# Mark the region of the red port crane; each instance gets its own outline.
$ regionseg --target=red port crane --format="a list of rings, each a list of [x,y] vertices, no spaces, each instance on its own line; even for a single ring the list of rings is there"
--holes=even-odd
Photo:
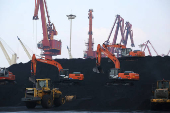
[[[147,46],[148,51],[150,56],[152,56],[151,52],[148,45],[149,43],[155,52],[158,57],[159,55],[158,54],[149,40],[142,44],[144,47],[143,51],[145,51],[145,50]]]
[[[96,56],[96,51],[93,51],[93,47],[94,41],[92,39],[93,32],[92,31],[92,24],[93,14],[92,16],[93,9],[89,9],[89,14],[88,12],[89,18],[88,16],[89,20],[89,30],[88,35],[89,33],[89,39],[87,44],[86,42],[87,49],[84,53],[84,58],[95,58]]]
[[[35,0],[35,9],[34,13],[33,20],[37,20],[39,19],[38,16],[38,11],[40,6],[41,16],[42,23],[43,35],[43,40],[41,41],[37,44],[38,48],[42,50],[43,52],[43,54],[40,54],[45,56],[45,58],[52,59],[52,56],[61,55],[61,41],[60,41],[53,39],[54,35],[57,35],[58,34],[53,23],[52,24],[49,18],[50,17],[48,13],[47,8],[46,1],[44,0]],[[46,23],[45,10],[47,15],[48,23]],[[45,6],[45,9],[44,8]]]

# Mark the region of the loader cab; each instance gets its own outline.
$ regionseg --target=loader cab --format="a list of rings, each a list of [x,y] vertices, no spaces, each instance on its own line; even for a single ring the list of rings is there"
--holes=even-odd
[[[133,50],[130,48],[125,48],[121,49],[121,56],[124,57],[129,56],[129,53]]]
[[[157,89],[164,89],[168,88],[169,90],[170,85],[170,81],[160,80],[162,81],[157,81]]]
[[[69,69],[61,69],[59,75],[60,75],[60,79],[69,78]]]
[[[119,69],[113,68],[111,68],[110,71],[109,75],[109,79],[113,79],[118,78]]]
[[[36,79],[36,89],[47,89],[48,90],[50,88],[51,80],[49,79]]]

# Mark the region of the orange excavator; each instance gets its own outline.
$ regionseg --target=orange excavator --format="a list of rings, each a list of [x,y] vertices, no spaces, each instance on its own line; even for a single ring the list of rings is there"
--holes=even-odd
[[[60,80],[62,82],[68,81],[66,82],[75,82],[82,81],[84,79],[84,75],[80,73],[73,72],[73,74],[69,74],[69,69],[63,69],[63,68],[60,63],[57,62],[51,59],[46,59],[48,58],[42,59],[36,59],[36,58],[35,54],[33,54],[31,62],[31,77],[29,77],[29,80],[34,83],[35,83],[36,69],[37,61],[49,64],[54,66],[58,68],[59,72]]]
[[[107,45],[107,41],[105,44],[105,46],[111,48],[109,47],[120,48],[121,50],[121,57],[145,57],[145,52],[144,51],[136,50],[132,51],[132,49],[130,48],[126,48],[126,46],[124,45],[119,44]]]
[[[92,69],[94,70],[92,71],[99,73],[103,73],[103,71],[101,67],[101,53],[103,53],[111,60],[112,60],[115,65],[115,68],[111,68],[110,70],[109,79],[114,80],[114,84],[115,82],[120,83],[121,83],[122,80],[123,82],[126,81],[139,80],[139,74],[137,73],[132,72],[134,71],[126,71],[123,73],[120,72],[120,64],[119,60],[115,57],[115,55],[110,52],[109,53],[108,47],[114,47],[123,48],[126,46],[117,44],[115,45],[108,45],[104,44],[103,43],[102,48],[100,44],[98,44],[97,49],[96,63],[96,67]]]
[[[5,84],[9,82],[10,83],[15,83],[15,75],[6,68],[0,68],[0,84]]]

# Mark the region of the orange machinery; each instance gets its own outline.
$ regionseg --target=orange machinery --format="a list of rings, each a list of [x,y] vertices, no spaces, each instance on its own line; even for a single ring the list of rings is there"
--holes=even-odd
[[[103,73],[103,71],[100,65],[101,65],[101,55],[102,51],[109,59],[110,57],[110,61],[111,59],[115,65],[115,68],[111,68],[110,70],[109,79],[116,80],[139,80],[139,74],[135,73],[131,71],[125,71],[124,73],[120,73],[120,64],[119,60],[115,57],[115,55],[110,52],[109,53],[108,47],[113,47],[117,46],[118,47],[123,47],[121,48],[125,47],[121,45],[107,45],[103,44],[101,48],[100,44],[98,44],[97,49],[96,65],[96,67],[92,69],[94,70],[92,71],[99,73]]]
[[[52,65],[53,65],[58,68],[59,71],[60,81],[80,81],[84,79],[84,75],[82,74],[74,74],[74,71],[73,74],[69,74],[69,69],[63,69],[63,68],[60,63],[57,62],[51,59],[46,59],[48,58],[42,59],[36,59],[36,58],[35,54],[33,54],[31,62],[31,75],[32,75],[29,79],[30,81],[35,82],[36,68],[37,61],[45,63]]]
[[[106,44],[104,45],[108,47],[121,48],[121,56],[124,57],[145,57],[145,52],[144,51],[136,50],[132,51],[132,49],[130,48],[126,48],[126,46],[118,44],[108,45]]]
[[[11,72],[6,68],[0,68],[0,84],[4,84],[8,82],[10,82],[14,83],[15,81],[15,74],[14,76],[12,72]]]

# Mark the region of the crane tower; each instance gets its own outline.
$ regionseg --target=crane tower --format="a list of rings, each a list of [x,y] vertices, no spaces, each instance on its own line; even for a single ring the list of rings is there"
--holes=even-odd
[[[88,31],[89,39],[87,44],[86,42],[87,49],[84,54],[84,58],[95,58],[96,54],[96,51],[93,51],[93,48],[94,40],[92,40],[92,34],[93,36],[92,28],[92,24],[93,14],[92,16],[93,9],[89,9],[89,14],[88,12],[89,18],[88,16],[89,20],[89,33]]]

